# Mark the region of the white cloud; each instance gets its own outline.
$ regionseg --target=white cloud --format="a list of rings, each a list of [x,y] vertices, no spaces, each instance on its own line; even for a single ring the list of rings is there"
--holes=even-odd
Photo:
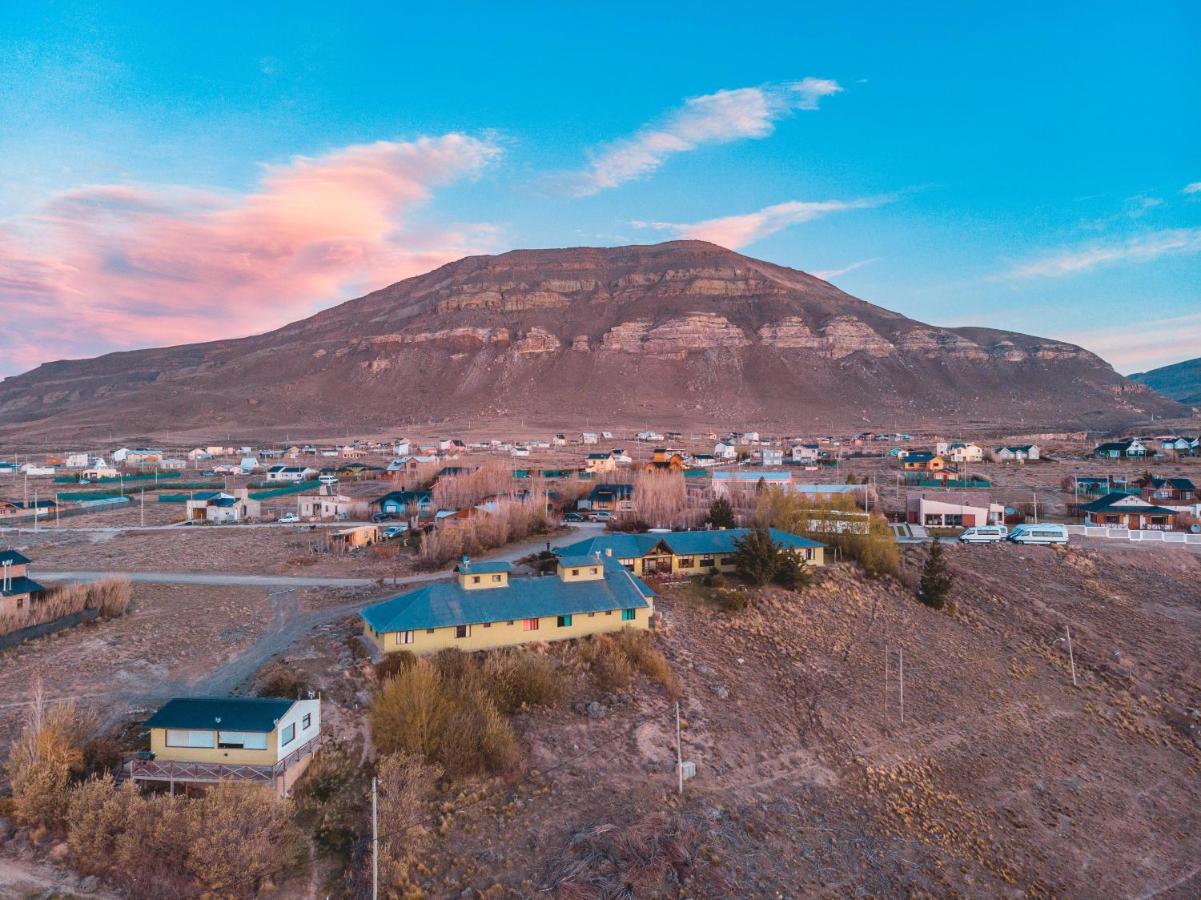
[[[587,196],[655,172],[670,156],[692,150],[703,145],[766,137],[773,132],[775,122],[796,110],[816,110],[822,98],[843,91],[836,81],[808,77],[795,83],[725,90],[689,99],[680,107],[667,114],[659,121],[645,125],[632,135],[609,144],[593,154],[590,164],[583,170],[567,177],[568,192],[577,196]]]
[[[756,212],[709,219],[693,223],[681,223],[636,221],[632,223],[635,227],[666,231],[679,238],[709,241],[731,249],[738,249],[793,225],[808,222],[830,213],[875,207],[887,202],[891,198],[862,198],[848,201],[790,201],[766,207]]]
[[[1201,228],[1183,228],[1148,232],[1117,243],[1098,243],[1071,249],[1017,266],[1008,273],[1010,278],[1059,277],[1075,274],[1105,264],[1149,262],[1165,256],[1201,253]]]
[[[1201,193],[1201,181],[1195,182],[1186,185],[1182,190],[1183,194],[1189,195]]]
[[[857,261],[839,269],[816,271],[809,273],[816,277],[828,281],[837,278],[870,264],[878,261],[878,258],[870,258],[863,260]]]
[[[1144,371],[1195,357],[1201,344],[1201,313],[1157,320],[1141,321],[1136,320],[1122,325],[1064,335],[1063,339],[1084,347],[1102,357],[1119,371],[1125,373]]]

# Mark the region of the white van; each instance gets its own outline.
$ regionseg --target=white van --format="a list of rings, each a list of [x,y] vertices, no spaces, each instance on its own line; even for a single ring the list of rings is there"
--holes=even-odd
[[[320,484],[328,487],[339,483],[339,479],[337,476],[330,474],[325,474],[320,476],[318,480]]]
[[[1003,524],[972,527],[968,528],[959,536],[958,540],[963,543],[987,543],[1003,541],[1008,535],[1008,528]]]
[[[1025,524],[1015,527],[1008,537],[1010,541],[1021,544],[1067,544],[1069,539],[1066,526],[1059,524],[1051,524]]]

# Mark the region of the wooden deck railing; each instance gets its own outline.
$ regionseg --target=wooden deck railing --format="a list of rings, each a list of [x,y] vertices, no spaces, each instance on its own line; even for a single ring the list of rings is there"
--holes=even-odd
[[[299,746],[285,757],[272,765],[238,764],[131,758],[127,762],[123,775],[134,780],[211,783],[228,780],[247,783],[270,784],[299,761],[315,752],[324,741],[324,735],[320,733]]]

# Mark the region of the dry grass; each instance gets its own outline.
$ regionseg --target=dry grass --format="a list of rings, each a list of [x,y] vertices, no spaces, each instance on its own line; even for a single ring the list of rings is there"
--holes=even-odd
[[[494,700],[500,709],[506,712],[512,712],[525,707],[557,707],[566,699],[570,686],[564,672],[556,667],[548,656],[526,650],[506,649],[489,653],[483,664],[483,677]]]
[[[532,496],[525,499],[501,500],[494,511],[481,513],[473,517],[448,523],[423,537],[417,555],[419,563],[430,568],[440,567],[464,555],[475,555],[548,530],[545,496]]]
[[[49,590],[42,600],[34,602],[22,610],[0,617],[0,635],[53,621],[90,609],[96,609],[100,618],[117,618],[127,611],[132,595],[130,580],[123,578],[107,578],[88,584],[73,584]]]

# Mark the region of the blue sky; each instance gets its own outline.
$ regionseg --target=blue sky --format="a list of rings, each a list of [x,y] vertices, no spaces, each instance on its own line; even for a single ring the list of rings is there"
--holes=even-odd
[[[460,4],[411,10],[394,5],[245,4],[207,7],[42,3],[0,9],[0,298],[11,327],[0,335],[0,376],[59,357],[261,331],[462,254],[526,247],[643,243],[683,236],[711,237],[751,255],[821,274],[852,294],[934,324],[995,326],[1078,341],[1127,372],[1201,355],[1201,8],[1195,3],[986,4],[656,5]]]

